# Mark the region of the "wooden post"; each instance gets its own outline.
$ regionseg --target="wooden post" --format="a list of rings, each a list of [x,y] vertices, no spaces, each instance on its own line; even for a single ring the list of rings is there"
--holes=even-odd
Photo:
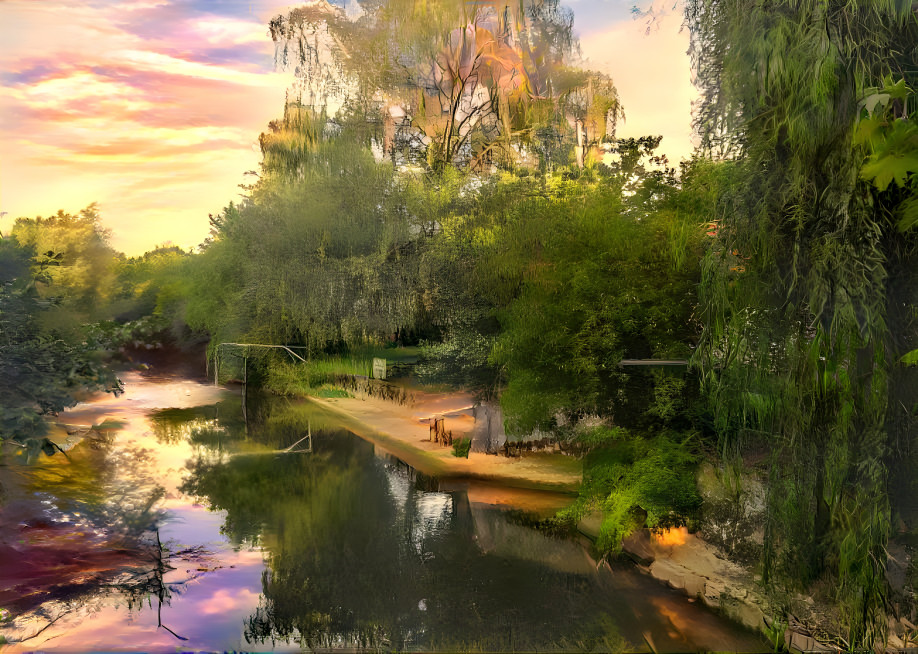
[[[439,444],[446,444],[447,440],[446,439],[447,437],[444,423],[446,419],[442,418],[434,418],[433,426],[434,440]]]
[[[248,436],[247,407],[247,356],[244,355],[243,385],[242,394],[242,410],[246,432],[246,436]]]

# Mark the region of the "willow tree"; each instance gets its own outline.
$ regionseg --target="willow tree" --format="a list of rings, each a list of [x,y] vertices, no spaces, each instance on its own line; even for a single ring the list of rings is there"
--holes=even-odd
[[[423,228],[410,220],[400,202],[401,188],[390,164],[378,162],[355,134],[337,127],[301,104],[288,104],[283,117],[271,123],[269,131],[261,135],[262,159],[260,178],[240,205],[231,205],[213,220],[213,236],[199,259],[190,267],[186,319],[192,327],[207,330],[216,343],[228,341],[302,345],[317,354],[329,348],[379,342],[412,323],[417,304],[416,259],[412,256]]]
[[[297,8],[270,21],[279,64],[295,66],[304,103],[319,107],[342,106],[343,114],[377,126],[379,144],[387,154],[425,159],[434,169],[447,165],[506,163],[527,158],[520,145],[534,151],[549,149],[550,144],[567,136],[578,144],[580,165],[588,145],[600,141],[621,111],[617,94],[609,78],[570,66],[578,46],[572,31],[573,15],[555,0],[527,0],[518,4],[504,1],[465,3],[445,1],[390,0],[361,2],[358,17],[323,2]]]
[[[907,219],[916,196],[915,140],[893,141],[916,127],[916,96],[907,89],[918,83],[918,4],[909,0],[769,0],[753,3],[736,0],[690,0],[687,8],[696,72],[703,99],[697,121],[707,150],[735,160],[740,181],[723,193],[723,211],[711,224],[712,246],[705,261],[701,295],[705,332],[698,356],[716,412],[726,455],[752,442],[771,445],[769,516],[764,553],[766,578],[810,581],[827,573],[835,577],[851,648],[882,641],[886,627],[886,552],[891,510],[887,488],[893,452],[916,446],[912,409],[918,384],[900,364],[902,354],[915,347],[917,255],[915,221]]]

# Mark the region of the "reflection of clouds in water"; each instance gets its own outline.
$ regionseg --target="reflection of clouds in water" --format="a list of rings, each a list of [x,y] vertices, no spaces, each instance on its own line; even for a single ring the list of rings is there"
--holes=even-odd
[[[416,518],[413,522],[412,537],[413,544],[418,554],[423,554],[423,541],[425,537],[443,532],[449,528],[450,520],[452,513],[452,499],[450,495],[443,493],[419,492],[416,502]]]
[[[395,503],[398,523],[410,525],[410,542],[417,554],[424,554],[423,540],[429,536],[441,533],[449,528],[453,508],[451,494],[414,490],[412,481],[404,471],[393,465],[386,465],[384,469],[390,495]]]
[[[112,394],[100,394],[61,413],[61,422],[87,422],[105,412],[118,417],[129,418],[142,418],[153,409],[187,409],[212,405],[230,396],[231,392],[223,388],[195,381],[178,379],[161,381],[146,379],[138,372],[128,372],[120,376],[124,385],[124,393],[117,398]],[[77,419],[84,416],[91,419],[82,421]]]
[[[83,596],[76,600],[45,602],[40,608],[17,617],[3,626],[3,635],[13,643],[11,651],[53,650],[72,651],[77,642],[79,651],[125,649],[125,643],[142,646],[145,651],[175,651],[181,647],[193,650],[237,650],[245,646],[241,628],[243,618],[257,606],[261,597],[258,592],[263,566],[263,554],[260,550],[220,551],[218,555],[197,547],[168,559],[175,570],[167,571],[164,580],[170,591],[159,612],[155,593],[141,592],[142,601],[130,603],[130,587],[137,584],[137,573],[143,578],[143,569],[118,576],[98,592]],[[159,616],[168,627],[189,640],[181,642],[157,624]],[[195,568],[208,567],[205,573]]]
[[[388,464],[385,468],[385,477],[388,484],[390,494],[400,515],[404,513],[407,500],[411,491],[411,482],[406,476],[392,466]]]
[[[452,500],[451,496],[445,493],[419,492],[416,504],[417,516],[421,522],[428,527],[428,530],[433,531],[444,526],[445,521],[450,518],[452,511]]]
[[[218,590],[208,598],[200,600],[196,610],[206,615],[217,614],[222,614],[240,608],[248,610],[253,606],[257,605],[260,595],[259,593],[254,593],[247,588],[238,588],[230,589],[224,588]]]

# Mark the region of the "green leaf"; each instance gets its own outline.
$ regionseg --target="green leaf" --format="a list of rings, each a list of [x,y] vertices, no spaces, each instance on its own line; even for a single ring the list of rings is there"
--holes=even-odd
[[[918,227],[918,194],[902,202],[900,206],[900,218],[897,224],[899,231],[904,232],[914,228]]]
[[[859,120],[854,136],[854,143],[857,145],[869,145],[872,149],[876,147],[878,141],[882,139],[882,129],[888,124],[883,116],[870,116]]]
[[[918,349],[910,351],[901,357],[900,362],[906,365],[918,365]]]
[[[870,181],[881,191],[885,191],[891,182],[895,181],[898,186],[904,186],[909,173],[918,172],[918,151],[905,154],[883,156],[864,166],[861,171],[861,178]]]
[[[869,113],[873,114],[874,110],[878,104],[882,104],[883,107],[886,107],[891,96],[887,93],[873,93],[865,98],[862,102],[862,106],[866,108]]]
[[[906,100],[911,93],[913,92],[911,88],[906,85],[904,77],[894,84],[890,85],[888,84],[883,90],[891,97],[902,100]]]

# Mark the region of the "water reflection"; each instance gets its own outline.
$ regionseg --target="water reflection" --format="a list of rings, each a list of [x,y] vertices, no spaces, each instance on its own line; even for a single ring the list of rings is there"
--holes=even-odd
[[[33,602],[16,605],[20,635],[48,628],[34,643],[44,648],[107,649],[142,645],[146,650],[195,649],[281,649],[355,647],[418,650],[648,650],[651,641],[660,652],[704,649],[759,650],[763,642],[628,569],[612,571],[595,563],[580,544],[540,533],[495,505],[516,505],[531,509],[557,505],[558,497],[425,477],[341,428],[334,415],[313,404],[250,395],[245,413],[237,396],[203,405],[189,403],[176,407],[160,407],[155,398],[186,397],[164,388],[144,396],[142,383],[138,401],[104,407],[125,428],[74,447],[70,460],[50,458],[36,466],[16,468],[20,489],[2,501],[5,521],[16,502],[38,502],[58,523],[99,531],[99,541],[85,541],[73,570],[87,572],[90,555],[124,554],[93,577],[84,575],[82,591],[48,599],[49,580],[32,580]],[[311,453],[283,451],[311,433]]]
[[[324,422],[318,408],[302,403],[272,414],[269,421],[274,447],[292,441],[309,426],[314,430],[312,454],[248,454],[214,460],[201,456],[192,463],[183,491],[202,498],[211,508],[226,511],[224,533],[238,543],[258,542],[265,548],[267,564],[259,607],[246,619],[245,639],[254,645],[294,643],[312,648],[345,647],[451,650],[561,650],[614,651],[646,648],[645,631],[654,632],[656,648],[674,650],[705,648],[726,637],[729,649],[758,648],[762,643],[738,630],[722,629],[707,642],[696,642],[665,619],[654,625],[655,608],[649,603],[666,592],[624,570],[614,574],[590,559],[584,547],[570,541],[552,538],[512,521],[507,513],[470,501],[467,491],[435,492],[436,482],[389,458],[377,456],[372,445],[344,431],[314,428]],[[645,616],[643,626],[637,626],[635,607]]]

